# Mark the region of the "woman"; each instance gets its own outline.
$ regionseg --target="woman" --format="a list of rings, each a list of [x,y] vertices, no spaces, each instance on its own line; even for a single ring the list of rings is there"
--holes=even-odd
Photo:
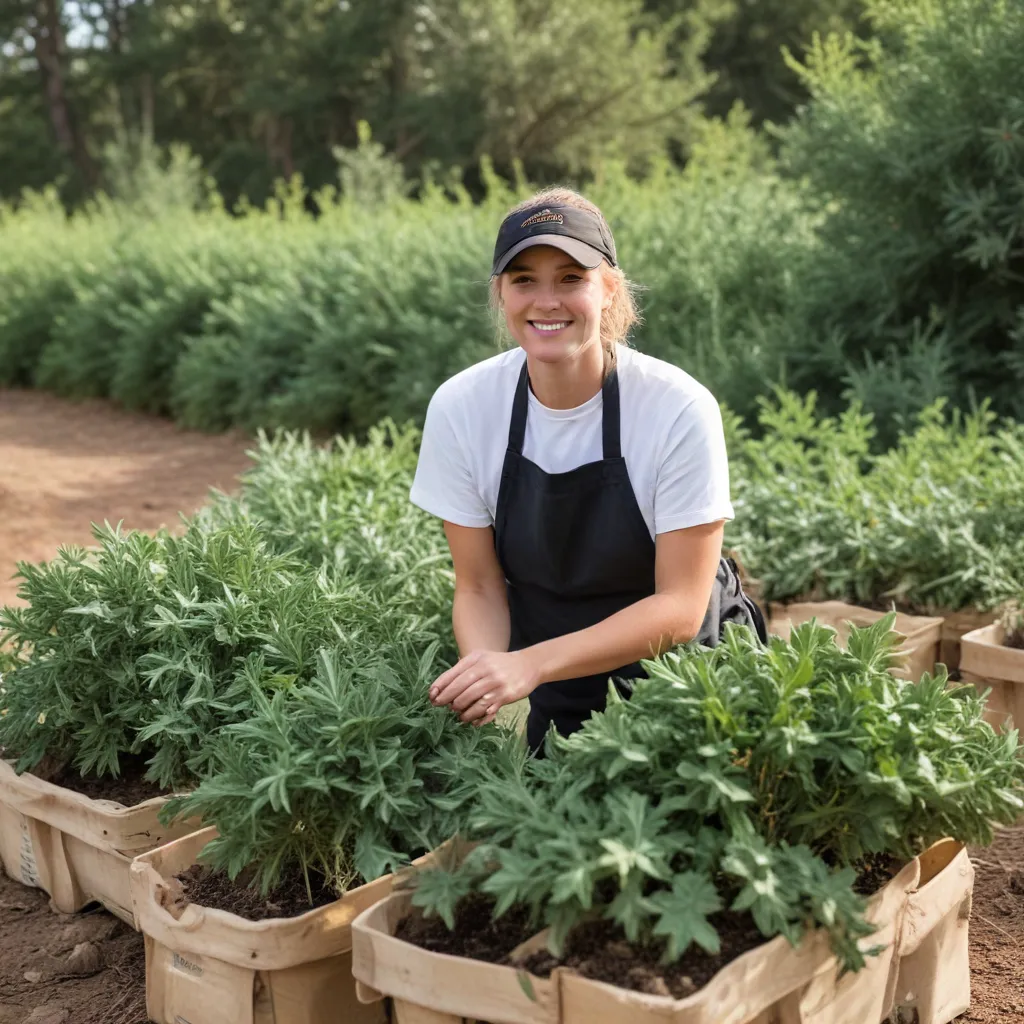
[[[707,390],[676,366],[631,350],[623,342],[637,315],[629,284],[619,266],[611,231],[597,207],[569,189],[549,189],[514,208],[500,227],[492,266],[491,297],[517,347],[462,371],[439,387],[429,405],[411,501],[443,520],[456,574],[453,625],[462,659],[433,683],[429,696],[436,705],[450,705],[465,722],[490,723],[502,706],[529,696],[528,744],[538,752],[550,724],[567,736],[605,704],[609,676],[627,693],[626,680],[643,674],[637,662],[699,635],[719,571],[724,522],[733,516],[720,408]]]

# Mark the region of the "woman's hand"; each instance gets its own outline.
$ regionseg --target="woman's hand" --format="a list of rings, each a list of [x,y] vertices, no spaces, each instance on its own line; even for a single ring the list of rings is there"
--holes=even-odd
[[[463,722],[485,725],[493,721],[500,708],[528,696],[541,682],[528,650],[511,652],[478,651],[467,655],[434,682],[430,690],[430,700],[436,706],[450,705]]]

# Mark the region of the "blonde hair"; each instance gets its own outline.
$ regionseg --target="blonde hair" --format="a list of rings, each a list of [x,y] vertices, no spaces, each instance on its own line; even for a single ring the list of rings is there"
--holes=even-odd
[[[635,296],[636,287],[619,267],[604,262],[600,268],[606,279],[611,279],[617,286],[609,307],[601,312],[600,341],[612,364],[614,364],[617,343],[627,343],[628,332],[642,320]],[[541,191],[512,207],[506,217],[542,205],[559,205],[577,208],[598,217],[611,237],[611,231],[600,209],[592,202],[574,190],[564,187],[553,187]],[[501,274],[490,281],[490,306],[502,341],[506,341],[506,331],[501,301]]]

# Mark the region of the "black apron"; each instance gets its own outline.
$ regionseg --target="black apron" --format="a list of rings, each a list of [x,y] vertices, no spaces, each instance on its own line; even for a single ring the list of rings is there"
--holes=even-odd
[[[510,650],[517,650],[589,627],[655,593],[655,545],[635,496],[620,449],[620,415],[618,377],[613,368],[603,383],[603,458],[564,473],[548,474],[522,455],[529,397],[528,367],[524,362],[515,395],[495,517],[496,553],[506,578],[511,627]],[[625,696],[631,691],[627,681],[645,675],[638,662],[596,675],[540,684],[531,695],[526,737],[531,750],[538,752],[551,721],[562,736],[577,731],[593,712],[605,709],[609,676]]]

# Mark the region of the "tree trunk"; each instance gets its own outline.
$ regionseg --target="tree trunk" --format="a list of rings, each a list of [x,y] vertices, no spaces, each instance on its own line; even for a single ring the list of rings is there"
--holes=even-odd
[[[37,0],[35,7],[35,22],[32,30],[36,56],[42,80],[44,95],[58,146],[74,162],[87,185],[93,187],[97,181],[96,167],[76,126],[70,103],[66,92],[64,67],[65,49],[63,33],[60,21],[59,0]]]

